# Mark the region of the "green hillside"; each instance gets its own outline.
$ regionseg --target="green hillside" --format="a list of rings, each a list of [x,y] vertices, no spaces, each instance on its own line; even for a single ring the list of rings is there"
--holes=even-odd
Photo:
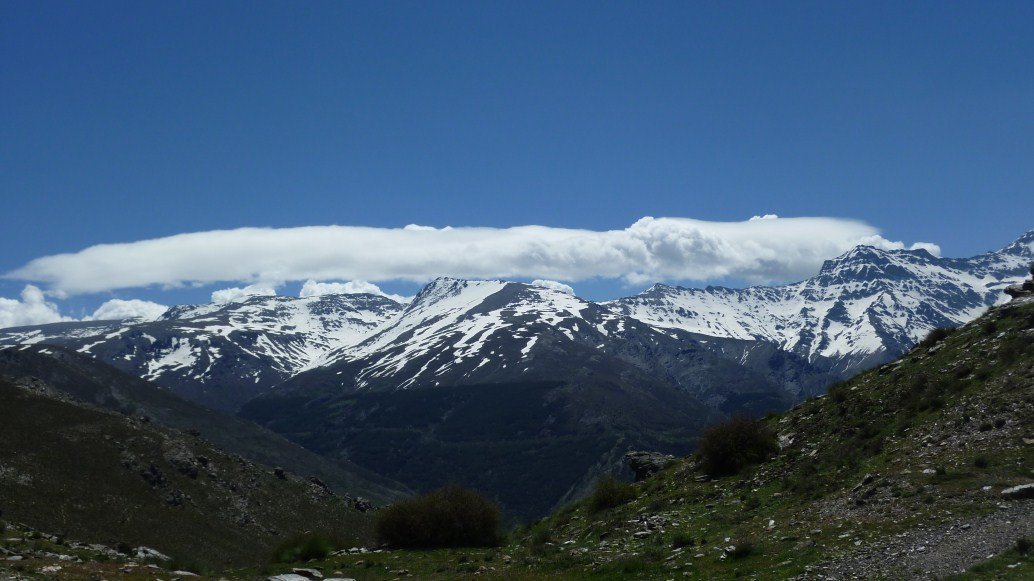
[[[38,531],[88,544],[100,543],[112,547],[150,547],[176,559],[213,568],[264,562],[278,544],[305,531],[318,530],[352,544],[368,540],[371,516],[352,507],[348,499],[331,493],[328,489],[290,474],[276,475],[273,470],[212,447],[199,437],[107,411],[92,409],[47,395],[40,383],[14,384],[0,378],[0,443],[0,511],[5,524],[20,523]],[[0,554],[23,558],[0,560],[7,565],[18,565],[38,552],[17,551],[5,545]]]

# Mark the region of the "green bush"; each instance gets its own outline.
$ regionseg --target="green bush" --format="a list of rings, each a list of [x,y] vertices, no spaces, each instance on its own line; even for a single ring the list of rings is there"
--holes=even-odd
[[[1018,553],[1025,555],[1031,551],[1032,545],[1031,540],[1025,537],[1020,537],[1016,542],[1015,548]]]
[[[279,563],[288,563],[308,561],[314,559],[323,559],[330,555],[336,548],[334,543],[328,539],[316,534],[308,534],[290,538],[284,542],[275,550],[273,561]]]
[[[633,500],[636,496],[634,488],[631,484],[618,480],[612,476],[608,476],[598,481],[592,494],[589,500],[589,507],[592,512],[597,512],[617,507]]]
[[[746,557],[753,553],[755,548],[753,543],[746,541],[741,541],[732,546],[732,550],[728,551],[727,553],[731,559],[741,559]]]
[[[185,558],[182,556],[178,556],[163,564],[169,571],[185,571],[199,575],[204,575],[210,572],[210,568],[198,562],[192,558]]]
[[[596,513],[620,506],[635,499],[636,495],[636,490],[631,484],[617,480],[612,475],[601,479],[596,483],[596,487],[588,498],[588,507],[589,511]]]
[[[677,549],[687,547],[691,547],[695,545],[695,540],[693,536],[685,532],[675,532],[673,536],[671,545],[672,549]]]
[[[989,467],[989,461],[986,455],[978,454],[973,459],[973,464],[975,467],[983,469]]]
[[[954,331],[948,328],[935,328],[928,333],[925,338],[919,342],[919,347],[928,348],[933,346],[945,339]]]
[[[404,548],[483,547],[499,545],[500,539],[500,512],[497,506],[478,493],[456,486],[447,486],[431,492],[398,502],[381,511],[376,522],[376,534],[380,542]]]
[[[735,417],[728,421],[711,426],[702,434],[698,451],[705,471],[712,476],[722,476],[736,474],[746,466],[762,462],[779,450],[775,433],[766,424],[744,417]]]

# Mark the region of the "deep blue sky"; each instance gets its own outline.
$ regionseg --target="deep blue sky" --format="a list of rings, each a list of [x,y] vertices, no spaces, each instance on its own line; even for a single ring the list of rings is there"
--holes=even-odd
[[[191,231],[247,226],[291,226],[335,223],[376,226],[537,224],[598,229],[623,228],[644,215],[739,221],[755,214],[844,216],[868,221],[894,240],[937,242],[950,257],[998,248],[1034,224],[1034,2],[418,2],[32,2],[0,1],[0,270],[5,272],[33,258],[105,242],[128,241]],[[14,296],[22,283],[3,282],[0,296]],[[610,293],[610,287],[588,285],[585,295]],[[185,291],[165,302],[198,298]]]

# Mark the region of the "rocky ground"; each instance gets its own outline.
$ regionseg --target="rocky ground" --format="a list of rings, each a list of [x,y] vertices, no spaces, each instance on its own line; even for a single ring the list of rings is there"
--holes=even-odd
[[[855,553],[820,567],[821,576],[828,579],[858,579],[883,577],[896,578],[936,578],[963,573],[982,562],[1007,552],[1015,547],[1017,539],[1034,537],[1034,501],[1026,500],[1018,502],[999,504],[1000,510],[986,515],[929,528],[916,528],[866,546]],[[1020,559],[1005,566],[1015,569],[1025,565]]]

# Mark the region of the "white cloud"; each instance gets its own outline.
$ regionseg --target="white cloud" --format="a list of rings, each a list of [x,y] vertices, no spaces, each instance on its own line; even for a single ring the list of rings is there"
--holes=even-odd
[[[410,302],[413,298],[394,294],[385,293],[376,285],[367,281],[358,280],[343,282],[318,282],[310,279],[305,282],[299,294],[302,298],[332,294],[370,294],[383,296],[402,303]]]
[[[557,281],[540,279],[532,281],[531,285],[548,288],[572,295],[575,295],[574,289],[570,286]]]
[[[121,299],[113,299],[104,303],[90,316],[84,318],[84,320],[112,320],[141,319],[145,321],[155,321],[167,310],[168,306],[149,301],[136,299],[125,300]]]
[[[682,218],[644,218],[622,230],[598,231],[531,226],[504,228],[459,227],[439,229],[412,225],[396,229],[339,226],[327,226],[280,229],[250,228],[192,233],[130,243],[97,245],[75,253],[41,257],[6,275],[11,278],[48,284],[50,290],[75,294],[154,285],[171,286],[237,281],[262,286],[264,281],[345,280],[424,282],[438,276],[485,278],[583,280],[594,277],[619,278],[638,283],[653,281],[702,281],[732,277],[758,283],[797,280],[816,273],[823,262],[863,242],[885,248],[904,248],[904,244],[883,239],[876,228],[860,221],[832,218],[764,218],[739,222],[711,222]]]
[[[21,293],[21,300],[0,297],[0,328],[35,325],[74,320],[60,314],[57,306],[53,303],[46,301],[44,294],[38,287],[31,285],[26,285]]]
[[[931,243],[922,242],[918,242],[913,244],[908,248],[911,250],[916,250],[920,249],[925,250],[934,256],[939,257],[941,256],[941,249],[938,245]]]
[[[268,283],[259,283],[241,287],[236,287],[223,289],[215,291],[211,294],[211,302],[218,304],[234,302],[240,301],[253,296],[276,296],[275,286]]]

